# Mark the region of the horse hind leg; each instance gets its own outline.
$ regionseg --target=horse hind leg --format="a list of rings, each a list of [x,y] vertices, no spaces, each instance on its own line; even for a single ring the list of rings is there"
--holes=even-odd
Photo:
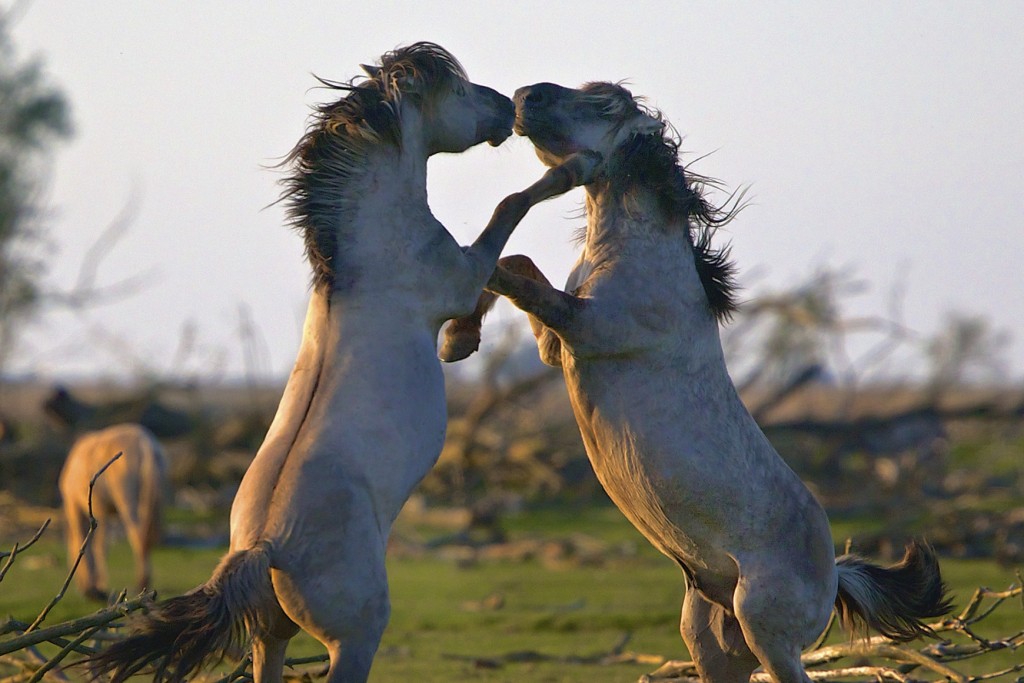
[[[148,588],[152,588],[151,581],[150,542],[148,535],[148,527],[137,516],[129,515],[122,515],[122,522],[128,542],[132,552],[135,565],[136,585],[137,590],[142,591]]]
[[[751,674],[758,664],[758,660],[746,644],[739,621],[727,609],[708,600],[689,584],[683,603],[680,632],[700,675],[702,683],[735,683],[748,681]]]
[[[252,636],[252,662],[254,683],[278,683],[283,680],[283,675],[287,645],[291,638],[298,633],[299,628],[284,612],[276,601],[267,607],[269,623]]]
[[[286,651],[288,640],[277,638],[271,635],[263,635],[252,638],[252,670],[254,683],[277,683],[283,680]]]
[[[734,596],[736,615],[748,647],[775,683],[811,683],[800,659],[802,647],[813,640],[824,627],[831,605],[815,599],[781,580],[753,583],[742,578]]]
[[[104,580],[104,570],[101,557],[104,551],[100,544],[103,538],[99,528],[96,529],[89,545],[83,548],[83,544],[89,530],[90,522],[87,510],[65,499],[65,512],[68,560],[68,566],[72,567],[81,552],[82,556],[75,574],[75,580],[82,594],[91,599],[105,601],[107,597]]]

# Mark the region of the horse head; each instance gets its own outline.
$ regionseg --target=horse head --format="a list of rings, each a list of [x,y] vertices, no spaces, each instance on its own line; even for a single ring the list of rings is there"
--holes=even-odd
[[[362,85],[377,90],[388,109],[395,114],[402,127],[411,125],[417,118],[429,154],[442,152],[459,153],[484,141],[496,147],[511,135],[515,109],[511,100],[491,88],[470,82],[463,68],[453,55],[434,43],[420,42],[382,55],[379,66],[363,66],[368,78]]]
[[[557,166],[569,156],[584,150],[598,151],[605,159],[610,159],[615,151],[626,141],[636,136],[662,135],[666,125],[657,114],[651,113],[627,90],[616,83],[588,83],[579,89],[566,88],[552,83],[540,83],[519,88],[514,95],[516,110],[515,133],[529,137],[535,146],[538,157],[548,166]]]

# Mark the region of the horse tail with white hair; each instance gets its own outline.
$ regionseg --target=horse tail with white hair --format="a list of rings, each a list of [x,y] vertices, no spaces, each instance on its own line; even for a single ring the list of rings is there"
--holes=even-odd
[[[269,548],[265,542],[252,548],[231,553],[224,557],[207,582],[186,594],[172,598],[153,607],[137,624],[133,634],[83,662],[88,667],[93,681],[105,675],[114,683],[121,683],[149,665],[154,665],[153,680],[160,683],[182,683],[189,680],[208,662],[222,658],[227,651],[244,640],[246,632],[253,633],[266,623],[265,610],[275,599],[271,583]]]
[[[838,584],[836,606],[841,624],[850,632],[862,631],[869,627],[894,640],[905,641],[933,633],[923,620],[938,617],[948,612],[951,607],[935,553],[929,545],[916,541],[907,545],[904,556],[898,563],[889,567],[878,566],[856,555],[847,554],[837,558]]]

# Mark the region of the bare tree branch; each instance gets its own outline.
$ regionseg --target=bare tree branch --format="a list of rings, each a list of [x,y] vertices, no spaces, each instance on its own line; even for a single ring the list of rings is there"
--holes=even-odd
[[[94,474],[89,483],[88,508],[90,523],[89,529],[82,544],[77,557],[67,576],[63,585],[57,595],[53,598],[26,631],[31,632],[42,623],[50,611],[64,596],[84,556],[98,523],[93,514],[93,492],[96,481],[110,466],[122,456],[124,452],[119,452]]]
[[[19,552],[23,552],[32,546],[43,534],[50,524],[51,520],[48,518],[29,541],[23,545],[15,544],[10,552],[0,551],[0,558],[8,557],[4,565],[0,570],[0,582],[4,577],[13,564]]]

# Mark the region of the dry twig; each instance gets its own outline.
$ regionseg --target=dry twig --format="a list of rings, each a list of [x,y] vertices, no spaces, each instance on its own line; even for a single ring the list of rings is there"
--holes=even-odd
[[[100,476],[116,461],[122,456],[124,452],[119,452],[94,474],[89,483],[88,503],[89,529],[83,541],[78,554],[58,594],[49,602],[36,619],[25,632],[31,632],[42,623],[51,610],[64,596],[86,552],[98,523],[93,513],[93,492],[95,484]]]
[[[4,552],[0,551],[0,558],[7,557],[7,559],[0,571],[0,582],[4,577],[13,565],[19,553],[29,548],[38,540],[48,527],[51,520],[48,518],[30,540],[23,546],[16,543],[10,552]]]

